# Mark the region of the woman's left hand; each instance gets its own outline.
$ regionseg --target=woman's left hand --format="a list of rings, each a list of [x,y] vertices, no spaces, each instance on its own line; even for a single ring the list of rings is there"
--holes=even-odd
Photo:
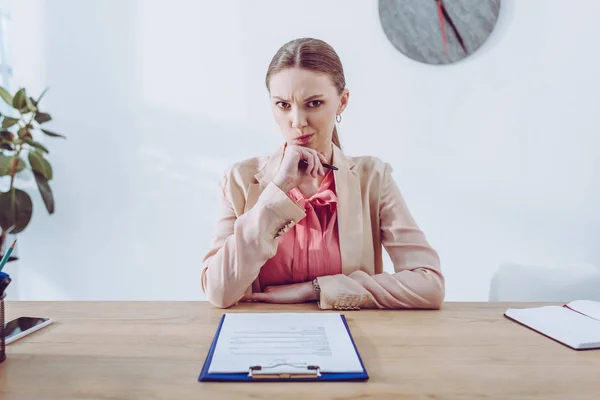
[[[264,291],[243,296],[240,300],[242,302],[246,302],[251,301],[284,304],[302,303],[317,299],[316,293],[311,282],[304,282],[295,284],[276,286],[272,286],[266,287]]]

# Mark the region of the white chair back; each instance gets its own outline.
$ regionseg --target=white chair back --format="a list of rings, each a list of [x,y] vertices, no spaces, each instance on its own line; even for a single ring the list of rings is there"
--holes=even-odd
[[[491,279],[489,294],[489,301],[532,302],[567,302],[575,300],[591,300],[600,301],[600,267],[592,265],[578,265],[555,268],[539,266],[529,266],[509,263],[501,265]]]

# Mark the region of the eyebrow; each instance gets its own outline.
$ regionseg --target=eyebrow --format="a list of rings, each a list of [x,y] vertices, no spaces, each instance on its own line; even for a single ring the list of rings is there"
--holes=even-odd
[[[322,94],[317,94],[309,97],[302,101],[306,102],[325,96]],[[272,96],[273,99],[277,99],[279,100],[288,102],[289,100],[282,98],[278,96]]]

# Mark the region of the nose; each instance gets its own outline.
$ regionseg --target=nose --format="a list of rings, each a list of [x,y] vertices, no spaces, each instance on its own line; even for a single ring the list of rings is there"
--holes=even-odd
[[[291,120],[292,128],[297,129],[301,129],[307,126],[308,124],[307,120],[306,115],[302,110],[298,109],[291,111]]]

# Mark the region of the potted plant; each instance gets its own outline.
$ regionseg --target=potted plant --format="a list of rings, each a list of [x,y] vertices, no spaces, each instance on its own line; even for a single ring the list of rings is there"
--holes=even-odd
[[[46,157],[49,151],[43,144],[36,140],[39,134],[55,138],[64,138],[64,136],[41,127],[53,118],[47,113],[41,111],[39,104],[47,90],[43,91],[37,100],[28,96],[24,88],[20,89],[13,95],[0,86],[0,97],[8,106],[9,111],[0,115],[1,124],[0,137],[0,178],[10,180],[7,192],[0,191],[0,257],[11,243],[6,243],[7,234],[15,235],[23,231],[28,225],[32,217],[33,207],[31,198],[25,191],[15,187],[15,175],[26,169],[31,170],[46,208],[49,214],[54,214],[54,199],[49,183],[53,177],[52,167]]]

